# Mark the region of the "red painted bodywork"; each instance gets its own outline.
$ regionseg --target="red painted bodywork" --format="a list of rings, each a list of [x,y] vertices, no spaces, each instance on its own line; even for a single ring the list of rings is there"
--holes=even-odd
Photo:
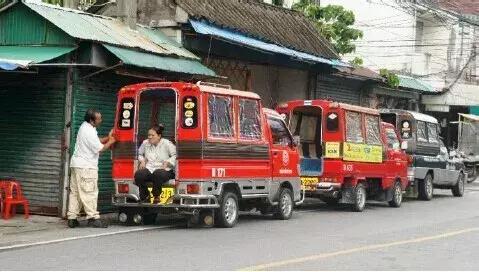
[[[323,162],[323,171],[320,177],[320,182],[340,183],[342,188],[344,185],[351,186],[356,186],[357,183],[370,179],[380,179],[382,189],[388,189],[392,187],[397,179],[401,180],[403,190],[408,186],[407,171],[407,154],[402,150],[393,150],[388,147],[384,130],[385,127],[390,126],[395,129],[392,125],[381,123],[380,128],[381,139],[383,146],[383,161],[380,163],[362,162],[346,161],[341,158],[322,158]],[[322,132],[321,139],[324,147],[324,142],[339,142],[344,145],[345,139],[345,111],[347,110],[369,115],[379,116],[378,110],[326,100],[295,100],[279,105],[276,110],[281,114],[289,115],[295,108],[300,107],[308,106],[321,108],[322,114],[321,118]],[[326,129],[326,118],[329,113],[337,113],[339,120],[339,127],[336,132],[331,132]],[[364,134],[365,127],[363,123],[362,129]]]
[[[209,158],[189,159],[178,154],[176,173],[176,182],[189,181],[197,181],[228,180],[241,179],[299,177],[298,169],[299,157],[296,147],[290,146],[277,146],[272,144],[271,132],[267,123],[265,111],[261,106],[261,101],[259,95],[253,93],[209,86],[178,82],[158,82],[156,83],[143,83],[124,87],[119,91],[118,96],[114,133],[117,139],[117,146],[123,142],[135,142],[136,147],[138,147],[135,137],[138,121],[138,114],[134,114],[134,126],[129,129],[123,129],[119,127],[121,112],[121,101],[126,98],[133,99],[135,103],[134,112],[138,113],[142,106],[139,102],[140,93],[147,90],[156,90],[160,92],[164,90],[173,90],[177,93],[175,143],[178,145],[185,142],[198,144],[197,148],[202,148],[202,143],[221,143],[244,144],[248,146],[268,146],[269,158],[240,160],[236,159]],[[208,97],[211,94],[227,96],[233,99],[235,126],[235,136],[230,139],[212,138],[208,136]],[[256,100],[261,108],[261,139],[254,141],[243,140],[239,138],[238,113],[238,101],[241,97]],[[113,156],[112,176],[115,181],[133,180],[135,167],[135,156],[120,159]],[[185,128],[182,124],[182,119],[184,115],[182,102],[184,97],[195,97],[197,101],[197,107],[198,119],[196,128]],[[289,160],[285,163],[273,159],[284,152],[288,152]],[[292,169],[290,173],[279,173],[282,168]],[[267,114],[275,114],[273,110]]]

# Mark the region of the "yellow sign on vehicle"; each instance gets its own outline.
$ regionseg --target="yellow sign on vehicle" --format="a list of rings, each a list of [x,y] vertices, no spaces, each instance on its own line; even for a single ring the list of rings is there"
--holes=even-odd
[[[382,146],[374,145],[363,144],[349,143],[345,142],[343,148],[343,159],[348,161],[367,162],[380,163],[383,159],[383,153]]]
[[[160,204],[167,204],[168,199],[174,195],[174,188],[170,187],[163,187],[162,190],[160,197]]]
[[[316,186],[319,182],[319,178],[317,177],[301,177],[302,190],[303,189],[310,191],[314,191],[316,190]]]
[[[325,145],[325,158],[340,158],[340,142],[326,142]]]

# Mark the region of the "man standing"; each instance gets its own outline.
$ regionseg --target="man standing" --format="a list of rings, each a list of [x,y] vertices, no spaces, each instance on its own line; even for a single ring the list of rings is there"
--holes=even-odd
[[[68,225],[71,229],[80,225],[77,219],[82,207],[87,215],[88,225],[94,227],[105,228],[109,225],[100,219],[99,212],[97,211],[98,193],[98,161],[100,152],[108,150],[116,140],[112,135],[113,130],[110,131],[109,135],[100,139],[96,128],[102,123],[102,117],[100,112],[92,109],[88,109],[85,114],[84,121],[80,127],[77,135],[75,147],[70,166],[71,170],[70,183],[70,188],[68,212]]]

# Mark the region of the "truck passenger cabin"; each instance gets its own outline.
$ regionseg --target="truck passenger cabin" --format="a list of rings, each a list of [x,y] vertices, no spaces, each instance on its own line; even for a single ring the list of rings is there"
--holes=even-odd
[[[119,217],[120,221],[136,224],[152,222],[159,212],[177,212],[188,217],[188,222],[210,224],[214,221],[218,226],[231,227],[236,224],[240,210],[250,210],[255,208],[265,213],[271,213],[281,219],[290,219],[294,205],[302,202],[298,169],[299,157],[291,135],[280,115],[272,110],[262,108],[260,97],[255,93],[239,91],[213,84],[201,83],[193,84],[176,82],[162,83],[148,83],[126,86],[119,91],[115,132],[118,141],[113,151],[113,176],[116,186],[116,193],[112,201],[120,210]],[[165,126],[164,135],[176,145],[177,155],[175,178],[162,188],[162,195],[160,204],[139,202],[138,187],[133,183],[138,164],[138,147],[147,136],[148,127],[160,123]]]
[[[407,187],[407,158],[405,154],[400,148],[399,140],[393,126],[382,125],[378,110],[324,100],[296,100],[281,105],[276,109],[287,116],[289,126],[294,136],[299,136],[300,141],[299,148],[301,159],[301,174],[302,184],[309,196],[319,198],[329,204],[342,203],[351,204],[354,211],[363,211],[367,198],[388,201],[391,206],[398,207],[402,200],[402,191]]]

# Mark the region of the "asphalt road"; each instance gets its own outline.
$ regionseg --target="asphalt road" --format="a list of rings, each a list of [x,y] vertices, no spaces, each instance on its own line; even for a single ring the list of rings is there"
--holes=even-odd
[[[467,186],[464,198],[453,198],[449,190],[435,190],[435,198],[430,202],[406,200],[400,208],[391,208],[382,203],[369,203],[365,211],[361,213],[352,213],[346,206],[328,207],[318,201],[310,201],[295,213],[290,221],[279,221],[254,213],[241,215],[239,224],[233,229],[202,228],[190,229],[175,227],[68,241],[0,252],[0,270],[193,270],[479,270],[479,184]]]

